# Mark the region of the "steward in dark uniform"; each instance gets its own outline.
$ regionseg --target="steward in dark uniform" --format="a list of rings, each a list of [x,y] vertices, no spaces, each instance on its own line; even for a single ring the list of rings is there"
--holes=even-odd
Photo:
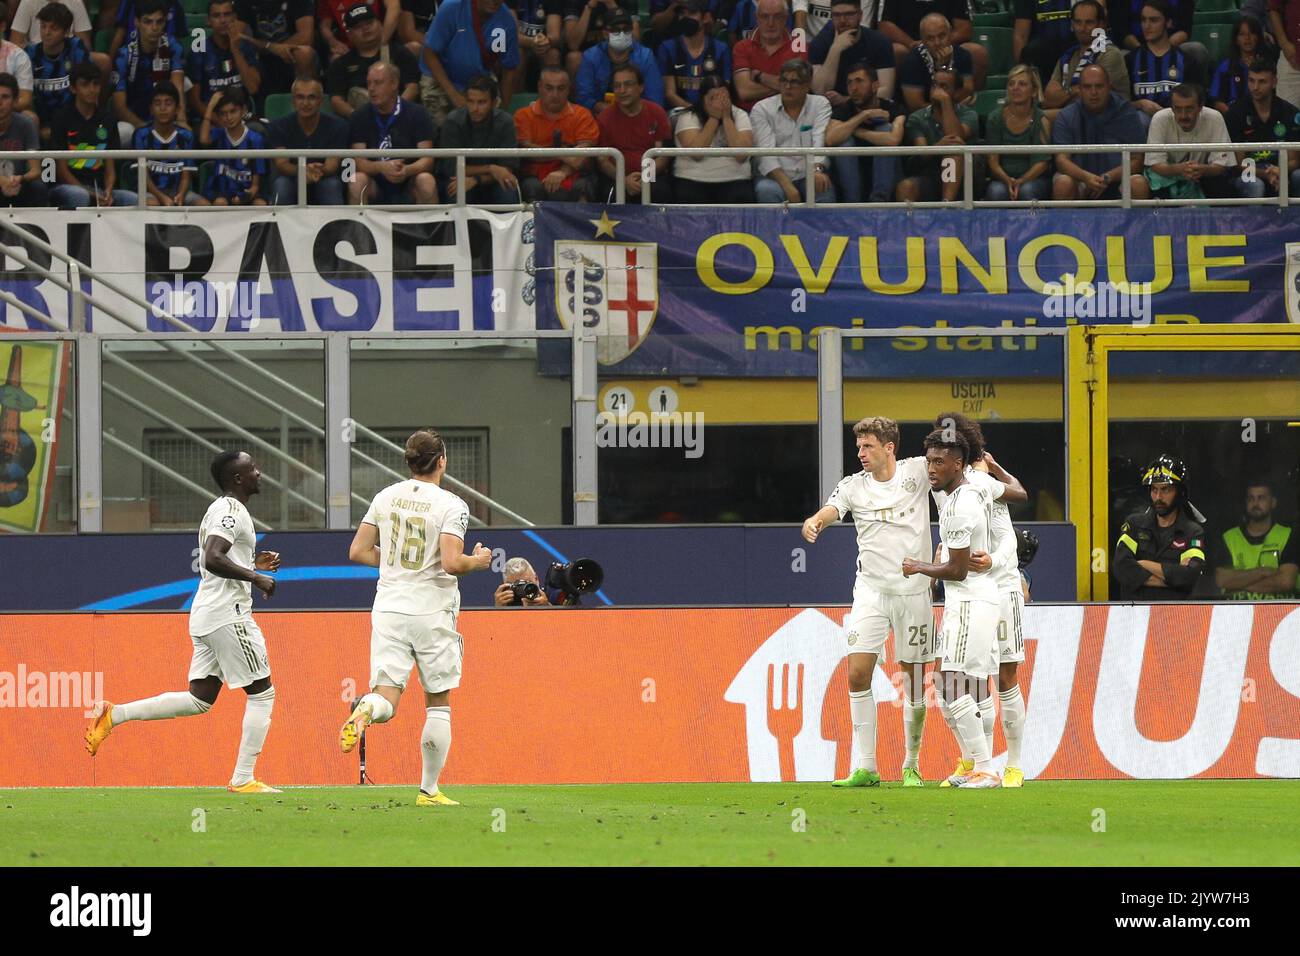
[[[1151,506],[1129,516],[1123,525],[1114,553],[1113,571],[1122,599],[1137,601],[1189,601],[1205,569],[1203,517],[1187,499],[1186,468],[1180,459],[1163,454],[1147,467],[1141,483],[1150,489]]]

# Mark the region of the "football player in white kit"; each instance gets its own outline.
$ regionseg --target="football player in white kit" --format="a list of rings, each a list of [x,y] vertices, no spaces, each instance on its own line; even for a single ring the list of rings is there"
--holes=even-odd
[[[975,762],[972,773],[959,784],[965,788],[996,788],[1002,783],[993,770],[990,749],[984,731],[983,710],[994,706],[988,690],[989,678],[998,672],[997,629],[999,614],[997,582],[991,570],[980,572],[971,569],[972,552],[992,553],[987,490],[966,480],[965,469],[972,456],[968,443],[959,433],[936,429],[927,436],[924,443],[930,487],[948,495],[940,515],[940,540],[947,558],[934,564],[905,557],[901,570],[905,577],[924,575],[945,582],[946,601],[942,624],[940,669],[943,694],[959,741]]]
[[[896,658],[906,675],[904,721],[906,753],[902,774],[904,787],[923,786],[919,768],[919,750],[925,720],[924,665],[935,657],[936,646],[929,586],[923,578],[906,578],[899,569],[904,558],[920,559],[929,553],[929,485],[924,458],[895,459],[900,432],[894,420],[878,417],[864,419],[853,426],[862,471],[841,480],[823,507],[803,523],[803,537],[812,544],[826,526],[852,512],[859,548],[853,605],[844,622],[853,731],[853,760],[848,777],[832,782],[836,787],[868,787],[880,784],[876,760],[876,706],[871,689],[873,673],[892,630]]]
[[[367,725],[391,720],[414,665],[425,695],[426,718],[421,739],[422,777],[417,806],[459,805],[440,791],[437,783],[451,745],[450,691],[459,686],[463,653],[462,638],[455,628],[460,602],[457,577],[490,566],[491,551],[479,543],[469,555],[463,553],[470,512],[464,500],[440,487],[447,463],[444,440],[433,429],[424,429],[409,436],[404,455],[412,476],[377,493],[350,546],[349,559],[380,569],[372,617],[370,692],[358,701],[340,733],[340,747],[346,754],[354,748]]]
[[[1004,787],[1018,788],[1024,786],[1020,760],[1025,724],[1025,703],[1018,684],[1018,666],[1025,658],[1022,620],[1025,600],[1018,558],[1018,540],[1007,503],[1024,503],[1029,497],[1020,482],[1000,465],[986,449],[984,435],[979,424],[960,413],[948,412],[936,417],[935,428],[955,428],[970,445],[973,463],[966,471],[967,480],[985,488],[989,497],[990,530],[992,535],[991,569],[998,583],[999,601],[998,645],[999,655],[998,693],[1001,705],[1001,718],[1007,745],[1007,763],[1001,780]],[[964,753],[955,771],[942,786],[958,783],[973,771],[973,761]],[[981,712],[991,753],[994,725],[992,707]],[[941,510],[947,495],[935,491],[936,503]],[[972,563],[977,570],[984,570],[982,565]],[[945,717],[952,723],[945,706]]]
[[[93,756],[113,729],[131,720],[155,720],[207,713],[216,700],[223,681],[232,688],[242,688],[247,695],[237,762],[228,790],[238,793],[281,793],[254,778],[254,765],[268,733],[275,696],[264,638],[252,616],[252,590],[255,586],[268,599],[275,593],[276,579],[259,572],[277,570],[281,561],[277,552],[255,552],[256,532],[247,504],[252,495],[260,493],[261,473],[248,453],[230,450],[219,455],[211,464],[210,472],[223,494],[210,505],[199,528],[200,583],[190,609],[189,626],[193,648],[188,691],[165,693],[152,698],[115,705],[105,700],[95,704],[94,722],[85,735],[87,751]]]

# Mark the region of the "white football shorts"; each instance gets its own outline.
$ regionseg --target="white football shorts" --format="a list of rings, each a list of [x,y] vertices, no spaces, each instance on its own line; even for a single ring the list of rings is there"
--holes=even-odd
[[[999,668],[997,635],[1000,609],[997,603],[980,601],[950,601],[944,608],[941,633],[942,656],[939,670],[962,672],[973,677],[986,678],[997,674]]]
[[[1022,625],[1024,602],[1022,590],[1018,589],[1000,592],[1000,619],[997,632],[999,657],[1001,663],[1019,663],[1025,660],[1023,629]]]
[[[462,671],[463,645],[462,638],[456,630],[456,615],[448,610],[422,615],[411,615],[385,611],[372,611],[371,666],[370,687],[383,684],[404,689],[413,666],[417,667],[420,683],[426,693],[439,693],[458,687]]]
[[[192,635],[193,651],[188,679],[192,681],[211,676],[218,676],[232,689],[242,688],[271,675],[265,641],[259,627],[250,617],[224,626],[208,634],[199,636]]]
[[[894,633],[895,662],[900,663],[916,663],[929,662],[935,658],[937,645],[929,590],[911,594],[899,595],[880,593],[860,582],[855,586],[853,606],[844,619],[844,629],[847,653],[871,653],[883,656],[888,633]]]

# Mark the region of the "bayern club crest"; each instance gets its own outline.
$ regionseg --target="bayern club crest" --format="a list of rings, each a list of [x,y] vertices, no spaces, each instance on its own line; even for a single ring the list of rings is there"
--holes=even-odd
[[[910,494],[915,493],[919,486],[916,480],[909,476],[904,481],[902,486],[905,493]]]
[[[580,265],[582,270],[582,296],[581,321],[596,332],[598,362],[602,365],[613,365],[626,359],[647,339],[658,309],[657,247],[655,243],[607,243],[591,241],[557,240],[555,244],[555,282],[557,314],[563,327],[570,330],[579,319],[579,309],[576,303]]]

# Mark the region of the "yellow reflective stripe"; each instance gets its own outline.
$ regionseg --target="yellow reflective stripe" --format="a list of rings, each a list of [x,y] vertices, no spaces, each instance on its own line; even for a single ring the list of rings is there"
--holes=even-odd
[[[1180,564],[1185,564],[1193,558],[1200,558],[1203,562],[1205,559],[1205,554],[1200,548],[1193,548],[1185,551],[1180,558]]]
[[[1117,542],[1128,547],[1135,555],[1137,550],[1137,542],[1127,534],[1122,534]]]

